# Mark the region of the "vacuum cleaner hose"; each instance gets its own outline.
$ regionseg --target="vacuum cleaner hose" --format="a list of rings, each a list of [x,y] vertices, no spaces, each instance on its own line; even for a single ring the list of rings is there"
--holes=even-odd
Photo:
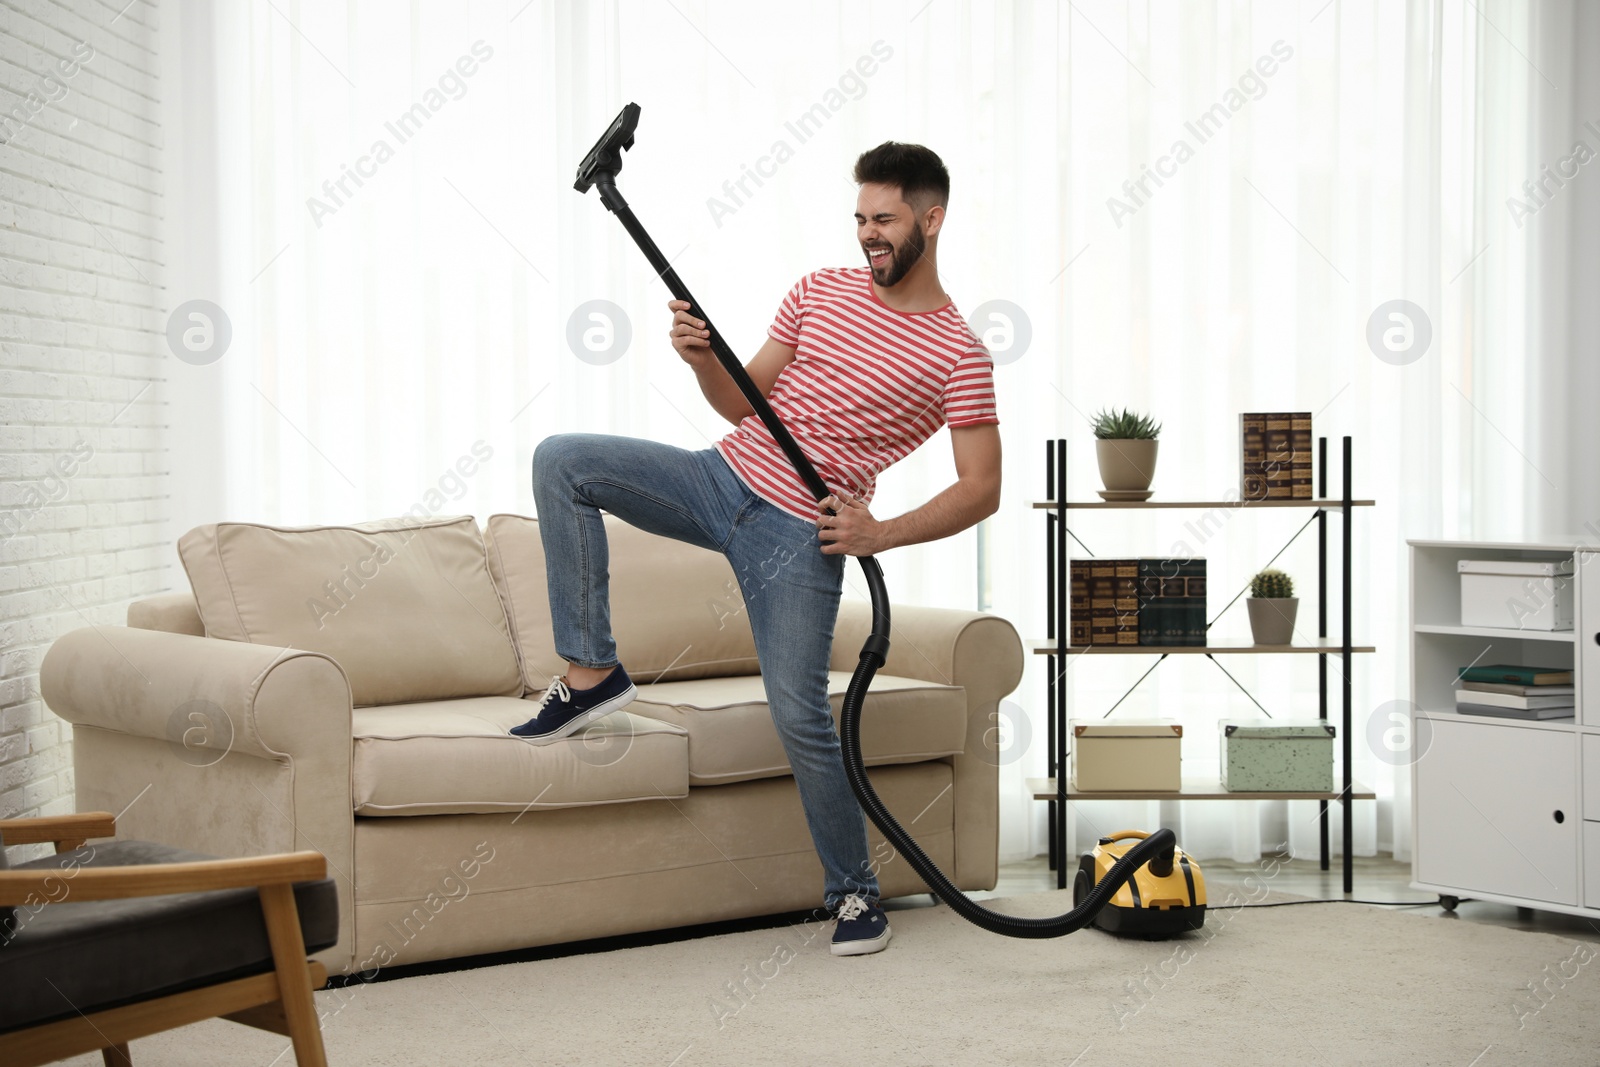
[[[1176,838],[1170,829],[1159,829],[1128,850],[1073,910],[1059,916],[1032,918],[1006,914],[985,908],[959,890],[891,814],[876,793],[865,770],[860,740],[860,721],[866,693],[888,647],[889,612],[888,597],[881,570],[874,557],[857,557],[869,587],[873,618],[872,633],[862,651],[842,704],[840,734],[844,766],[853,791],[870,819],[925,882],[931,892],[963,918],[990,932],[1020,938],[1050,938],[1072,933],[1091,922],[1121,886],[1146,862],[1157,863],[1164,859],[1170,869]]]
[[[874,556],[857,557],[869,589],[873,621],[842,705],[840,733],[843,760],[850,786],[866,814],[937,897],[965,919],[990,932],[1020,938],[1049,938],[1071,933],[1088,924],[1143,864],[1160,857],[1169,867],[1175,848],[1175,834],[1163,827],[1132,847],[1070,912],[1054,917],[1029,918],[992,911],[978,904],[956,888],[887,809],[872,786],[865,769],[860,741],[860,721],[867,691],[877,670],[885,664],[890,646],[890,606],[882,572]],[[641,225],[614,184],[622,165],[622,152],[632,147],[640,108],[630,102],[581,162],[575,187],[580,193],[595,185],[606,208],[616,214],[676,299],[688,302],[694,315],[704,321],[712,350],[819,503],[832,494],[681,279]]]

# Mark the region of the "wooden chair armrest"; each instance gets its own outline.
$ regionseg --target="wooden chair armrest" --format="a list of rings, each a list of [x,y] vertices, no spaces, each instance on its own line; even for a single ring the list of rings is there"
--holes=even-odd
[[[6,846],[41,843],[54,843],[59,852],[79,847],[89,839],[115,837],[115,816],[107,812],[88,812],[58,816],[11,819],[0,819],[0,839]]]
[[[261,887],[317,880],[326,877],[326,859],[315,850],[275,855],[178,863],[101,867],[68,866],[55,868],[0,871],[0,905],[20,906],[44,900],[54,903],[70,900],[83,901],[140,897],[244,887]]]

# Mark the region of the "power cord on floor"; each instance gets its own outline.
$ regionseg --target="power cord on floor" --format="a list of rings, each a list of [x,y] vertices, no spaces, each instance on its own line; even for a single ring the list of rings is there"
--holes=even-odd
[[[1336,903],[1346,903],[1376,906],[1415,907],[1431,905],[1439,906],[1438,900],[1404,901],[1381,901],[1346,898],[1296,900],[1254,904],[1221,905],[1211,906],[1209,910],[1225,910],[1249,908],[1268,908],[1298,905]]]

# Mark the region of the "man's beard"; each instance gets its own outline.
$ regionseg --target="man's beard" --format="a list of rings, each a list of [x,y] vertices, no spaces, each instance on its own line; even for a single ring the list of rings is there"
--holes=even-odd
[[[920,224],[915,224],[911,233],[899,247],[893,250],[889,264],[883,267],[872,266],[874,280],[881,286],[892,287],[905,277],[925,251],[926,245],[924,232]]]

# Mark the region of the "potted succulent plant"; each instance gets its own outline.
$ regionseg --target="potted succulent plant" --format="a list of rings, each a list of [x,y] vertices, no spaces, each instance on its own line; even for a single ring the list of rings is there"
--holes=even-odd
[[[1106,490],[1100,495],[1107,499],[1147,499],[1156,464],[1160,426],[1147,417],[1125,409],[1118,414],[1104,409],[1093,420],[1098,466]]]
[[[1258,645],[1287,645],[1291,643],[1298,604],[1291,577],[1277,569],[1266,569],[1254,576],[1251,582],[1251,596],[1246,600],[1254,643]]]

